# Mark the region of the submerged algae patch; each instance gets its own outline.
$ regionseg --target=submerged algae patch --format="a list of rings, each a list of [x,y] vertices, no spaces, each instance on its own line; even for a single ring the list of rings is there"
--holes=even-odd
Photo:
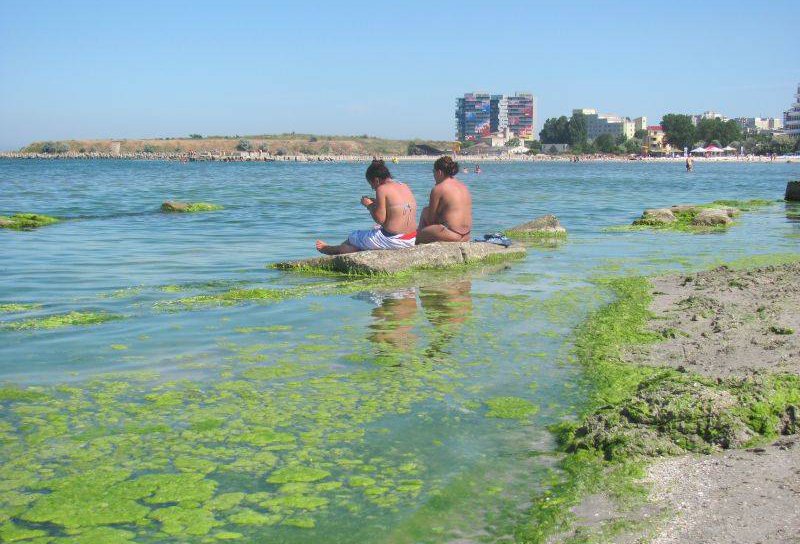
[[[312,467],[298,466],[290,466],[274,471],[267,479],[267,483],[281,483],[304,482],[313,482],[324,479],[330,476],[330,472],[325,470]]]
[[[19,331],[24,330],[53,329],[71,326],[88,326],[107,322],[122,319],[124,316],[103,312],[91,312],[73,311],[65,314],[59,314],[38,318],[0,323],[0,328]]]
[[[507,419],[525,419],[533,415],[538,411],[538,407],[526,399],[507,396],[509,397],[497,397],[486,400],[486,404],[488,408],[487,417]]]
[[[42,304],[28,303],[6,303],[4,304],[0,304],[0,313],[18,313],[30,311],[38,309],[42,307]]]

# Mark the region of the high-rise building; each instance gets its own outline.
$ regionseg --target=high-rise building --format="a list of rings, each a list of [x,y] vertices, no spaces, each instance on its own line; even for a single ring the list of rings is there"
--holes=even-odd
[[[609,134],[615,137],[623,135],[628,139],[633,138],[637,127],[646,127],[647,122],[646,117],[640,117],[633,121],[629,118],[606,114],[600,114],[594,109],[583,108],[573,110],[573,114],[582,114],[586,117],[587,133],[587,140],[592,141],[602,134]]]
[[[784,133],[792,135],[800,135],[800,84],[798,84],[797,91],[793,105],[788,110],[784,112]]]
[[[534,139],[534,131],[536,124],[536,114],[535,99],[533,95],[529,93],[516,93],[515,95],[507,97],[507,114],[508,122],[507,126],[512,133],[522,140],[527,140]]]
[[[476,93],[467,93],[461,98],[457,98],[456,113],[456,138],[460,141],[468,141],[480,139],[480,137],[489,135],[491,131],[491,96],[487,93],[480,92]]]
[[[512,95],[490,95],[486,93],[466,93],[463,98],[457,98],[456,117],[456,138],[461,141],[476,140],[494,133],[504,133],[507,128],[516,137],[522,139],[535,139],[536,115],[535,97],[528,93],[519,93]]]

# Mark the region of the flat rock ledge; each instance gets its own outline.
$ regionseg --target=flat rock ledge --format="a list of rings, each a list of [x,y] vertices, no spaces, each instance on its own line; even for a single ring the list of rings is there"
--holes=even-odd
[[[446,269],[466,264],[487,263],[518,258],[526,255],[526,250],[522,245],[514,244],[507,248],[499,245],[483,242],[438,242],[429,244],[419,245],[409,249],[364,251],[342,255],[326,256],[277,263],[273,267],[285,270],[323,270],[355,275],[393,275],[418,269]]]
[[[531,237],[556,237],[565,236],[567,232],[565,228],[561,225],[557,217],[551,213],[537,218],[529,222],[515,226],[505,231],[505,234],[510,237],[522,238]]]

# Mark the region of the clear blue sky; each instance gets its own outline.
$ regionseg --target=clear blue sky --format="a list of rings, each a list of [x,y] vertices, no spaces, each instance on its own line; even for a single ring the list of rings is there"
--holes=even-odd
[[[0,149],[14,149],[32,140],[76,138],[179,136],[190,133],[235,134],[306,132],[452,139],[454,99],[466,91],[533,92],[539,100],[539,125],[548,117],[568,113],[577,106],[634,117],[645,114],[653,124],[666,112],[701,112],[710,108],[730,116],[779,116],[789,105],[800,77],[800,32],[797,0],[744,1],[691,0],[650,1],[432,2],[367,2],[111,1],[0,1]]]

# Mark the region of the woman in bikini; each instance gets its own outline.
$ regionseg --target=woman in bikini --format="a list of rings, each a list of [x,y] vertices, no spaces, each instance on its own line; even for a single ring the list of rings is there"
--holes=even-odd
[[[434,164],[433,171],[435,185],[431,192],[429,205],[423,209],[417,231],[416,244],[423,244],[439,241],[452,242],[469,241],[472,225],[472,202],[470,193],[467,187],[454,177],[459,171],[458,163],[448,156],[440,157]]]
[[[366,208],[377,225],[373,229],[358,230],[351,233],[346,241],[338,245],[329,245],[319,239],[316,243],[316,249],[322,253],[330,255],[349,253],[366,250],[381,250],[411,248],[415,245],[416,232],[415,228],[417,205],[412,192],[405,184],[393,180],[385,162],[377,159],[372,161],[365,174],[367,181],[375,192],[375,198],[363,196],[360,203]]]

